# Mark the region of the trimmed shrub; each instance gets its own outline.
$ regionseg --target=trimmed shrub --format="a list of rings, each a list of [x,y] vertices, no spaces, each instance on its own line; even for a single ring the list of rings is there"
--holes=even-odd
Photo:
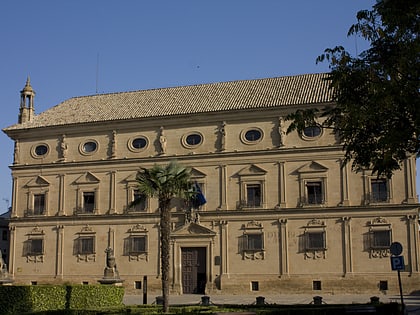
[[[110,307],[119,307],[123,306],[124,289],[125,288],[111,285],[74,285],[72,286],[67,286],[67,298],[68,296],[67,304],[68,302],[67,308],[72,309],[98,309]]]
[[[0,300],[0,314],[5,315],[20,314],[32,312],[38,312],[70,309],[81,310],[122,307],[123,305],[124,288],[110,285],[77,285],[73,286],[49,285],[23,286],[13,286],[0,286],[0,296],[3,296]]]
[[[64,286],[49,285],[47,286],[0,286],[0,296],[3,296],[0,300],[0,314],[18,314],[31,311],[56,310],[64,309],[66,304],[65,296],[66,291]]]

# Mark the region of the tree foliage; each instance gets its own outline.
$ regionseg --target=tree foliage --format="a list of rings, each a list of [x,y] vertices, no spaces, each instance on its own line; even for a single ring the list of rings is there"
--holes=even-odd
[[[191,173],[191,169],[184,167],[174,161],[164,166],[154,165],[151,169],[141,168],[137,175],[138,189],[140,193],[146,196],[158,198],[158,202],[160,217],[161,262],[162,291],[163,301],[163,311],[166,313],[169,309],[169,283],[170,261],[170,245],[171,223],[171,215],[170,208],[171,200],[176,197],[188,200],[191,198],[192,185],[190,181]]]
[[[343,145],[346,162],[351,162],[353,170],[370,169],[376,174],[390,177],[406,158],[414,154],[418,156],[420,151],[420,65],[420,0],[380,0],[371,9],[357,12],[357,23],[351,26],[347,35],[360,36],[370,44],[368,49],[354,57],[341,46],[327,49],[317,58],[317,62],[328,61],[331,70],[327,79],[334,92],[335,105],[319,110],[303,110],[291,114],[287,118],[293,121],[287,132],[295,130],[302,132],[304,128],[315,123],[317,116],[325,116],[323,127],[331,128]]]

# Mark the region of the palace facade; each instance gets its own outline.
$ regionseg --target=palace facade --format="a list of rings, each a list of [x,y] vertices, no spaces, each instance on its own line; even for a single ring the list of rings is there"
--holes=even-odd
[[[159,214],[156,200],[148,199],[134,207],[129,204],[140,195],[135,184],[138,168],[168,163],[173,160],[192,169],[193,179],[200,187],[208,203],[190,211],[180,199],[173,202],[171,256],[171,289],[174,294],[299,293],[398,293],[397,273],[390,268],[390,243],[402,243],[405,268],[401,273],[404,292],[411,292],[419,288],[418,200],[415,180],[416,168],[415,157],[406,160],[391,179],[373,176],[370,170],[355,172],[344,162],[342,146],[333,134],[319,125],[309,126],[301,133],[285,133],[289,123],[283,117],[299,109],[334,105],[325,73],[294,76],[208,84],[76,97],[67,100],[39,114],[35,114],[35,93],[28,80],[21,93],[18,123],[2,130],[15,142],[14,162],[11,166],[13,189],[10,231],[9,272],[15,283],[32,284],[70,282],[96,284],[104,275],[107,248],[113,249],[120,278],[128,290],[140,289],[146,275],[149,292],[160,290]]]

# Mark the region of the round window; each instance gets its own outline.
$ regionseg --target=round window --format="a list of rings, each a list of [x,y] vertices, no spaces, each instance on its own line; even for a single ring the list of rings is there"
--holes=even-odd
[[[252,130],[248,130],[245,134],[245,139],[250,142],[254,142],[260,140],[262,136],[262,132],[260,130],[254,129],[250,129]]]
[[[253,128],[248,128],[244,130],[242,130],[240,134],[240,138],[242,142],[249,145],[253,145],[259,142],[263,139],[264,134],[262,130],[261,129],[256,127],[251,127]]]
[[[131,144],[134,149],[142,149],[146,147],[147,145],[147,140],[145,138],[139,137],[141,138],[135,138],[132,142]]]
[[[187,136],[185,140],[188,145],[191,146],[195,146],[199,145],[202,141],[202,136],[198,134],[191,134]]]
[[[203,143],[203,136],[200,132],[194,131],[195,132],[188,133],[182,136],[181,140],[181,144],[186,148],[191,149],[195,148],[199,146]]]
[[[40,145],[36,146],[34,151],[36,156],[42,156],[46,154],[47,154],[48,150],[48,147],[47,146],[42,144],[43,145]]]
[[[96,151],[97,147],[97,143],[93,141],[89,141],[85,143],[84,143],[83,147],[83,151],[86,153],[90,153]]]
[[[305,128],[304,128],[303,132],[303,136],[307,138],[314,138],[320,136],[322,131],[321,127],[317,125],[313,125],[315,126],[309,126]]]

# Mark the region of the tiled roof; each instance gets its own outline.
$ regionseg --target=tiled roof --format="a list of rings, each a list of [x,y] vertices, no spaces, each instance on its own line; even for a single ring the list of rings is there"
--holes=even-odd
[[[260,109],[291,105],[324,103],[332,101],[332,92],[328,87],[328,82],[324,80],[328,74],[322,73],[283,77],[236,81],[155,89],[77,97],[69,99],[37,115],[29,122],[14,125],[4,129],[3,131],[82,123],[169,116],[196,113],[202,113],[250,109]]]

